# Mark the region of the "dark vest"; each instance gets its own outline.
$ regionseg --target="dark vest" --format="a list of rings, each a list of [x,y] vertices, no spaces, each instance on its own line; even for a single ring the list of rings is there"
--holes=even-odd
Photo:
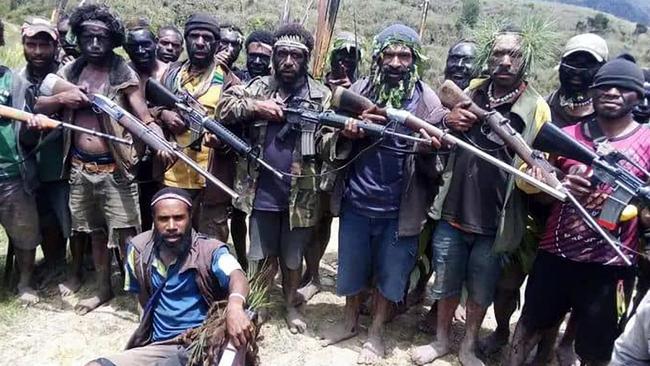
[[[192,230],[192,243],[180,269],[179,274],[189,270],[196,270],[195,280],[201,294],[208,307],[216,301],[225,299],[228,294],[228,289],[222,289],[219,284],[211,269],[213,252],[226,244],[210,238]],[[152,283],[152,265],[155,254],[153,235],[153,230],[149,230],[131,239],[131,244],[135,253],[134,274],[140,286],[138,297],[139,303],[145,305],[154,293]],[[152,316],[156,303],[148,309],[144,309],[140,324],[127,343],[126,349],[144,346],[152,342],[153,331]],[[173,339],[168,342],[174,343]]]

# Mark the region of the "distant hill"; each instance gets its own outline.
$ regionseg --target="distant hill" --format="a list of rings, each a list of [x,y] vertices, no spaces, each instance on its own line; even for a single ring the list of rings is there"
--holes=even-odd
[[[621,18],[637,23],[641,23],[646,25],[650,25],[650,0],[544,0],[547,1],[552,1],[581,6],[589,8],[614,15]]]

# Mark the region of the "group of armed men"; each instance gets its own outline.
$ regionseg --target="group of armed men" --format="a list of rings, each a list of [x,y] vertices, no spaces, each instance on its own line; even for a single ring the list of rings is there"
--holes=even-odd
[[[328,244],[333,216],[339,219],[336,293],[347,298],[341,322],[320,334],[324,347],[358,336],[362,312],[372,317],[357,363],[374,365],[385,356],[384,326],[409,307],[424,301],[428,281],[435,272],[431,293],[434,303],[419,328],[434,337],[431,343],[410,350],[411,361],[421,366],[452,352],[452,321],[465,321],[465,332],[457,354],[462,365],[484,365],[480,357],[503,350],[504,365],[524,365],[535,348],[534,364],[547,364],[556,356],[560,365],[648,364],[649,299],[641,300],[650,284],[646,261],[637,254],[650,233],[650,215],[645,211],[611,230],[634,265],[629,265],[588,226],[569,203],[557,201],[466,150],[454,148],[429,134],[391,123],[396,132],[421,136],[421,142],[369,137],[351,118],[343,128],[302,129],[286,122],[285,104],[294,99],[328,110],[334,88],[348,88],[379,106],[403,109],[507,163],[517,164],[512,152],[464,102],[447,109],[422,77],[423,46],[417,32],[403,24],[393,24],[374,36],[371,55],[366,58],[357,35],[343,32],[334,37],[324,81],[312,79],[308,68],[315,38],[299,23],[284,24],[273,32],[256,30],[245,38],[241,29],[202,12],[189,16],[182,30],[166,25],[155,32],[142,20],[126,27],[108,6],[91,4],[79,7],[54,25],[41,18],[29,18],[21,28],[26,66],[19,72],[0,66],[0,104],[34,113],[25,123],[0,118],[0,223],[8,234],[19,275],[17,287],[19,300],[31,304],[39,300],[36,284],[48,283],[66,262],[68,241],[72,259],[67,279],[58,285],[63,297],[80,290],[89,252],[97,281],[93,295],[74,306],[78,314],[88,313],[113,297],[110,278],[113,254],[124,266],[125,290],[136,294],[143,311],[142,321],[124,352],[89,362],[94,365],[185,364],[188,346],[177,340],[189,329],[201,326],[213,301],[227,301],[226,324],[230,341],[240,350],[255,339],[253,324],[245,311],[250,288],[245,272],[255,273],[265,287],[272,286],[279,269],[287,325],[292,333],[306,332],[308,315],[301,306],[321,290],[319,265]],[[524,52],[526,39],[515,26],[495,34],[484,65],[475,65],[477,52],[486,46],[465,39],[450,47],[443,77],[456,83],[479,107],[500,112],[530,145],[543,123],[553,123],[591,150],[603,139],[627,155],[642,169],[650,170],[650,134],[644,72],[630,54],[610,59],[606,41],[594,34],[578,34],[569,40],[559,61],[559,88],[544,99],[528,81],[531,58]],[[49,127],[45,116],[82,127],[136,140],[120,123],[92,107],[90,96],[96,93],[110,98],[238,193],[236,200],[169,153],[136,144],[126,145],[86,133]],[[145,91],[148,79],[156,80],[175,93],[189,93],[203,111],[259,150],[259,156],[283,174],[283,179],[240,155],[211,133],[196,141],[180,109],[152,104]],[[596,216],[612,187],[590,181],[588,166],[559,155],[550,161],[563,176],[563,184]],[[493,305],[498,328],[485,340],[478,337],[489,306]],[[521,317],[511,338],[510,325],[524,280],[528,278]],[[389,123],[378,107],[354,116],[372,123]],[[44,254],[44,265],[35,266],[35,250],[39,244]],[[246,60],[245,71],[234,65],[243,49]],[[555,342],[564,319],[568,316],[562,340]],[[359,76],[361,63],[368,63],[368,76]],[[517,165],[532,176],[541,177],[538,171]],[[123,46],[128,62],[114,51]],[[631,166],[633,174],[643,177],[641,170]],[[59,88],[62,81],[74,87]]]

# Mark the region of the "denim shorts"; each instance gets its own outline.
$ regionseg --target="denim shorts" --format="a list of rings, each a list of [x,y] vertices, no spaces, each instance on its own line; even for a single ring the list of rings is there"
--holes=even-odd
[[[376,287],[385,298],[396,303],[401,301],[404,297],[409,276],[415,265],[418,246],[418,236],[398,237],[398,218],[370,218],[360,214],[351,209],[344,209],[340,216],[337,286],[337,295],[342,296],[354,296],[367,289]]]
[[[441,220],[436,228],[433,238],[433,264],[436,273],[433,289],[433,298],[438,299],[459,296],[464,284],[468,291],[469,299],[481,306],[487,308],[492,302],[501,270],[499,256],[491,251],[495,237],[464,232],[452,226],[446,221]]]

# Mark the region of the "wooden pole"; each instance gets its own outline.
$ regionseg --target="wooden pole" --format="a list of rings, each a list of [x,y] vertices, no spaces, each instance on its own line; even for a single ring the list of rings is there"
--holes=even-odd
[[[318,7],[318,14],[317,29],[315,39],[315,45],[312,60],[312,74],[314,78],[319,79],[323,76],[324,67],[332,36],[337,17],[340,1],[341,0],[319,0]]]
[[[56,6],[53,10],[51,17],[51,23],[56,27],[62,13],[64,12],[68,2],[68,0],[57,0]]]
[[[420,39],[423,40],[423,37],[426,25],[426,21],[428,13],[430,2],[430,0],[425,0],[423,4],[423,8],[422,13],[419,34]]]

